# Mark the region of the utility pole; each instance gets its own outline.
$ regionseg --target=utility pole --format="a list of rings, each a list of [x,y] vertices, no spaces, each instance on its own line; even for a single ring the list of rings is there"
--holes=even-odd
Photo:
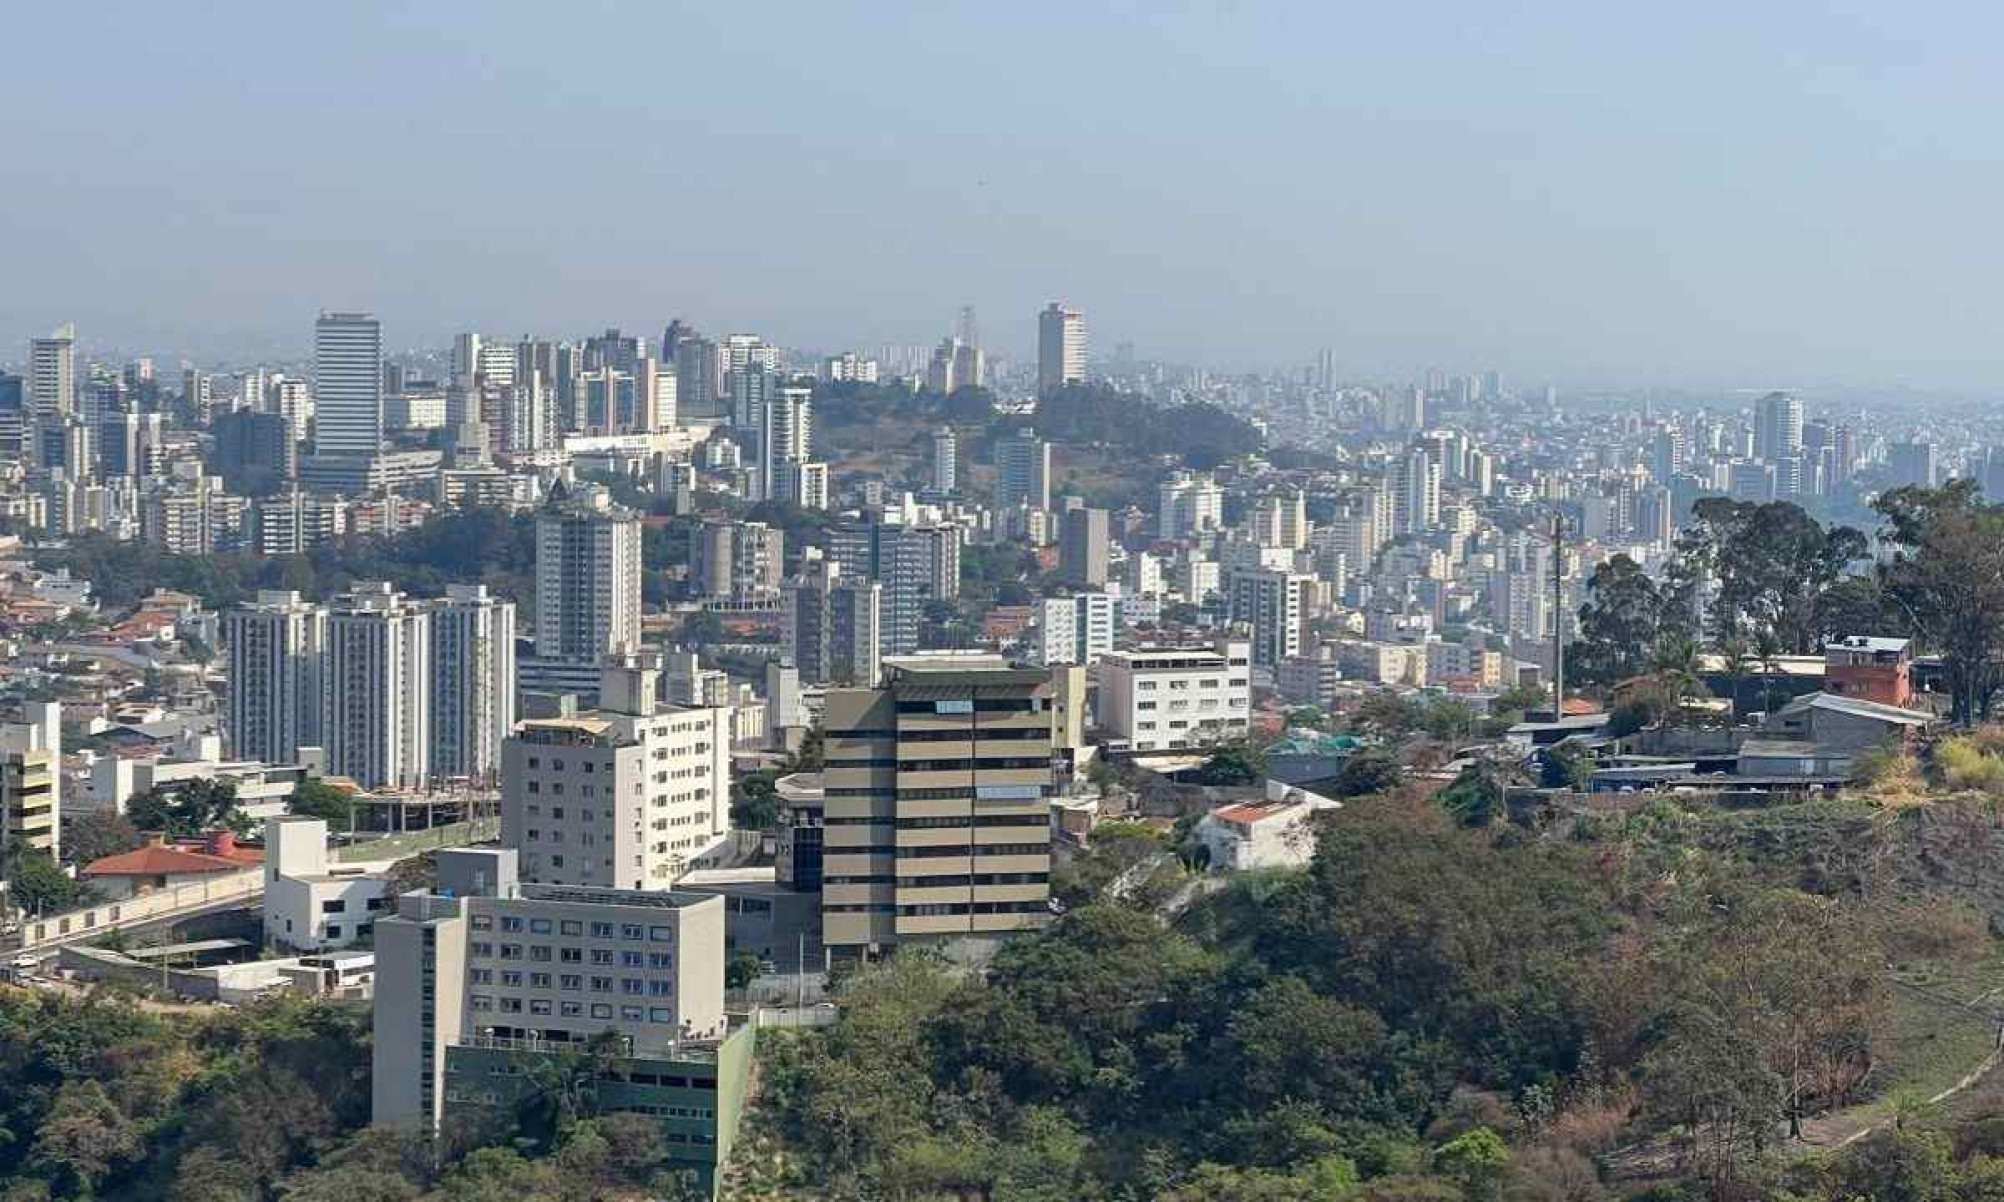
[[[1553,716],[1555,723],[1563,718],[1564,679],[1564,652],[1563,647],[1564,627],[1563,573],[1564,567],[1563,544],[1564,516],[1555,510],[1552,522],[1553,566],[1553,645],[1552,654],[1553,698]]]

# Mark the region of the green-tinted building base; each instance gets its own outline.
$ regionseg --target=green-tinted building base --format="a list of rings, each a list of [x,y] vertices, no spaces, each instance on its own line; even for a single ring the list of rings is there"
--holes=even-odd
[[[596,1106],[599,1113],[637,1113],[655,1118],[661,1125],[673,1169],[693,1170],[705,1190],[714,1198],[722,1167],[727,1163],[743,1109],[755,1036],[752,1026],[735,1029],[721,1044],[701,1049],[686,1048],[675,1057],[617,1057],[596,1080]],[[446,1051],[446,1118],[493,1108],[515,1109],[533,1087],[530,1065],[562,1056],[561,1050],[455,1045]]]

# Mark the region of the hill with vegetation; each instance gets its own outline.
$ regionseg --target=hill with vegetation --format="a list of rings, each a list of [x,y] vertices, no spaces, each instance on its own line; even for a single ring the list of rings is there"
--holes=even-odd
[[[2004,1174],[1981,1125],[1926,1102],[1987,1065],[1998,1038],[1995,850],[2004,846],[1995,809],[1956,799],[1891,808],[1863,798],[1740,812],[1688,797],[1622,809],[1540,809],[1472,826],[1435,801],[1403,791],[1355,800],[1323,824],[1309,869],[1242,876],[1210,894],[1170,887],[1083,899],[1044,934],[1005,946],[987,973],[973,976],[920,953],[860,972],[843,986],[844,1022],[831,1032],[768,1038],[752,1137],[739,1158],[734,1198],[1262,1200],[1975,1197]],[[1906,1193],[1909,1172],[1935,1173],[1938,1193]],[[1090,856],[1133,858],[1130,831]]]

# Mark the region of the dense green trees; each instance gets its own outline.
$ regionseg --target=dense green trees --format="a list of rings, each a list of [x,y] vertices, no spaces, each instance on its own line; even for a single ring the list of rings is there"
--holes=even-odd
[[[1869,547],[1864,533],[1845,526],[1825,528],[1792,502],[1754,503],[1709,496],[1695,503],[1692,520],[1677,536],[1676,597],[1686,612],[1698,581],[1710,579],[1718,590],[1709,605],[1709,637],[1721,644],[1737,639],[1772,642],[1784,653],[1798,654],[1818,651],[1824,629],[1818,610],[1824,593],[1843,579],[1848,565],[1864,556]]]
[[[1094,871],[1068,880],[1068,911],[1048,932],[1004,946],[985,975],[967,975],[920,952],[860,972],[845,985],[844,1022],[826,1034],[770,1038],[765,1114],[794,1155],[792,1179],[829,1198],[1340,1199],[1596,1199],[1607,1195],[1590,1158],[1631,1122],[1630,1140],[1659,1136],[1695,1179],[1729,1193],[1773,1166],[1758,1157],[1787,1143],[1792,1120],[1857,1099],[1885,1027],[1882,937],[1852,899],[1810,896],[1754,873],[1740,858],[1702,851],[1660,813],[1583,829],[1572,840],[1541,840],[1510,824],[1464,827],[1433,803],[1399,795],[1355,800],[1319,829],[1316,857],[1307,871],[1250,875],[1164,922],[1165,891],[1142,896],[1115,887],[1149,862],[1147,837],[1117,832]],[[1012,1150],[1027,1139],[1048,1141],[1057,1158],[1042,1181],[1012,1177]]]
[[[2004,505],[1982,501],[1973,480],[1957,480],[1939,489],[1900,488],[1883,495],[1874,505],[1887,521],[1882,537],[1895,551],[1883,570],[1884,594],[1927,649],[1942,655],[1952,697],[1954,719],[1964,723],[1986,716],[2001,682],[1996,652],[2004,645]]]
[[[565,1089],[567,1064],[552,1064],[552,1089],[531,1091],[526,1120],[482,1130],[453,1125],[435,1142],[407,1132],[366,1129],[370,1105],[368,1008],[290,999],[198,1014],[157,1016],[108,994],[77,999],[0,987],[0,1198],[15,1202],[95,1198],[159,1199],[163,1202],[579,1202],[621,1199],[691,1202],[702,1196],[670,1163],[657,1119],[599,1112],[588,1093]]]
[[[63,872],[47,852],[22,846],[8,850],[0,861],[13,905],[32,913],[52,913],[74,908],[84,903],[87,893],[86,887]]]
[[[352,832],[355,816],[353,799],[349,793],[319,779],[308,779],[300,782],[295,788],[288,802],[288,811],[295,815],[319,818],[326,822],[330,832]]]
[[[1596,567],[1587,584],[1587,598],[1580,611],[1579,636],[1567,673],[1577,682],[1611,684],[1639,674],[1649,666],[1655,646],[1674,629],[1669,601],[1663,589],[1627,555],[1618,555]]]
[[[194,836],[217,828],[241,825],[244,819],[237,805],[235,783],[208,778],[198,778],[179,783],[172,790],[158,786],[132,799],[127,808],[128,820],[140,830],[162,832],[175,837]]]

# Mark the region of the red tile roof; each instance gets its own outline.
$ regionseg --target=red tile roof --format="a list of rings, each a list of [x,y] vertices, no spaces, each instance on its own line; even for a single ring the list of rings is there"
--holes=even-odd
[[[82,869],[82,876],[161,876],[233,871],[262,864],[264,858],[261,850],[238,846],[231,831],[216,831],[200,839],[170,844],[155,842],[128,852],[101,858]]]
[[[101,858],[81,870],[84,877],[118,876],[160,876],[227,872],[239,870],[247,865],[234,860],[168,846],[146,846],[128,852]]]

